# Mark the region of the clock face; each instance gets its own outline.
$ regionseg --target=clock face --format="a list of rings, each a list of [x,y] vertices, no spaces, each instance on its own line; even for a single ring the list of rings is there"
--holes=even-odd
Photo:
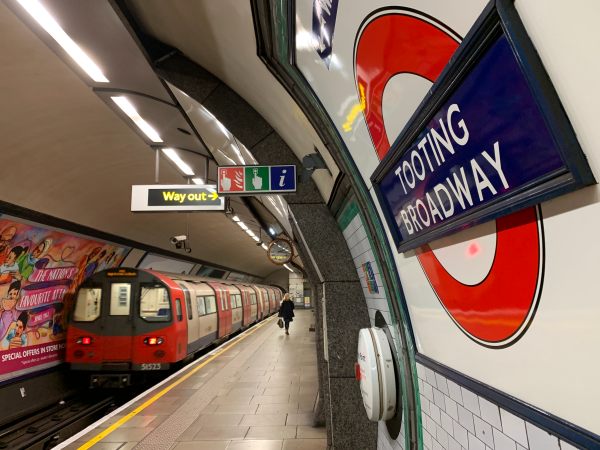
[[[279,238],[272,241],[269,246],[267,253],[269,258],[273,263],[278,264],[285,264],[292,260],[293,254],[293,249],[291,244],[288,240]]]

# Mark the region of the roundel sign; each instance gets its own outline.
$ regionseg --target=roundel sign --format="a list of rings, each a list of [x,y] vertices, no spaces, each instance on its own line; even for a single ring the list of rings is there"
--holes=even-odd
[[[512,344],[524,334],[535,314],[543,280],[543,231],[540,209],[533,207],[499,218],[467,237],[464,232],[444,239],[441,245],[425,245],[416,251],[417,258],[440,303],[453,321],[469,338],[484,346],[502,348]],[[410,93],[410,79],[415,78],[420,80],[423,95],[440,74],[459,45],[460,37],[444,24],[431,17],[409,9],[391,8],[376,11],[363,22],[356,37],[354,56],[356,88],[360,98],[365,98],[363,114],[373,145],[379,159],[383,158],[390,149],[390,137],[395,138],[401,118],[391,109],[385,107],[391,81],[400,79],[408,83],[404,92]],[[396,95],[391,103],[400,104],[405,99]]]

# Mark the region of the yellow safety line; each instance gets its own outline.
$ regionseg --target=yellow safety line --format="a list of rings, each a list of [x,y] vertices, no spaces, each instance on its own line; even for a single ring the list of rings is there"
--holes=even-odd
[[[213,355],[172,384],[153,396],[148,400],[112,425],[78,448],[78,450],[86,450],[88,449],[134,417],[175,387],[180,384],[210,362],[255,332],[267,323],[268,319],[267,321],[257,325],[243,335],[237,340]]]

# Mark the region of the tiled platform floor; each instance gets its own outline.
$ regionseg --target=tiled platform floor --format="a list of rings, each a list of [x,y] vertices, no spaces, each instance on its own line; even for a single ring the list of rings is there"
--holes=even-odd
[[[205,366],[92,447],[98,450],[158,449],[194,450],[318,450],[327,448],[326,429],[313,427],[313,409],[317,396],[317,371],[315,333],[308,330],[314,316],[311,310],[297,310],[295,320],[291,323],[289,336],[284,335],[273,317],[255,332]],[[143,399],[131,407],[101,424],[98,428],[67,447],[72,450],[82,445],[147,400]],[[150,397],[165,388],[168,384],[151,393]]]

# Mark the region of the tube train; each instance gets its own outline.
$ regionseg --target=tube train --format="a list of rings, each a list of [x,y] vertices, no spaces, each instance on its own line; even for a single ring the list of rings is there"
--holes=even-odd
[[[67,333],[66,358],[72,369],[91,373],[91,387],[123,387],[129,385],[136,376],[155,371],[163,371],[192,358],[196,352],[278,311],[283,292],[277,287],[240,283],[186,275],[128,268],[119,268],[99,272],[86,279],[78,289]]]

